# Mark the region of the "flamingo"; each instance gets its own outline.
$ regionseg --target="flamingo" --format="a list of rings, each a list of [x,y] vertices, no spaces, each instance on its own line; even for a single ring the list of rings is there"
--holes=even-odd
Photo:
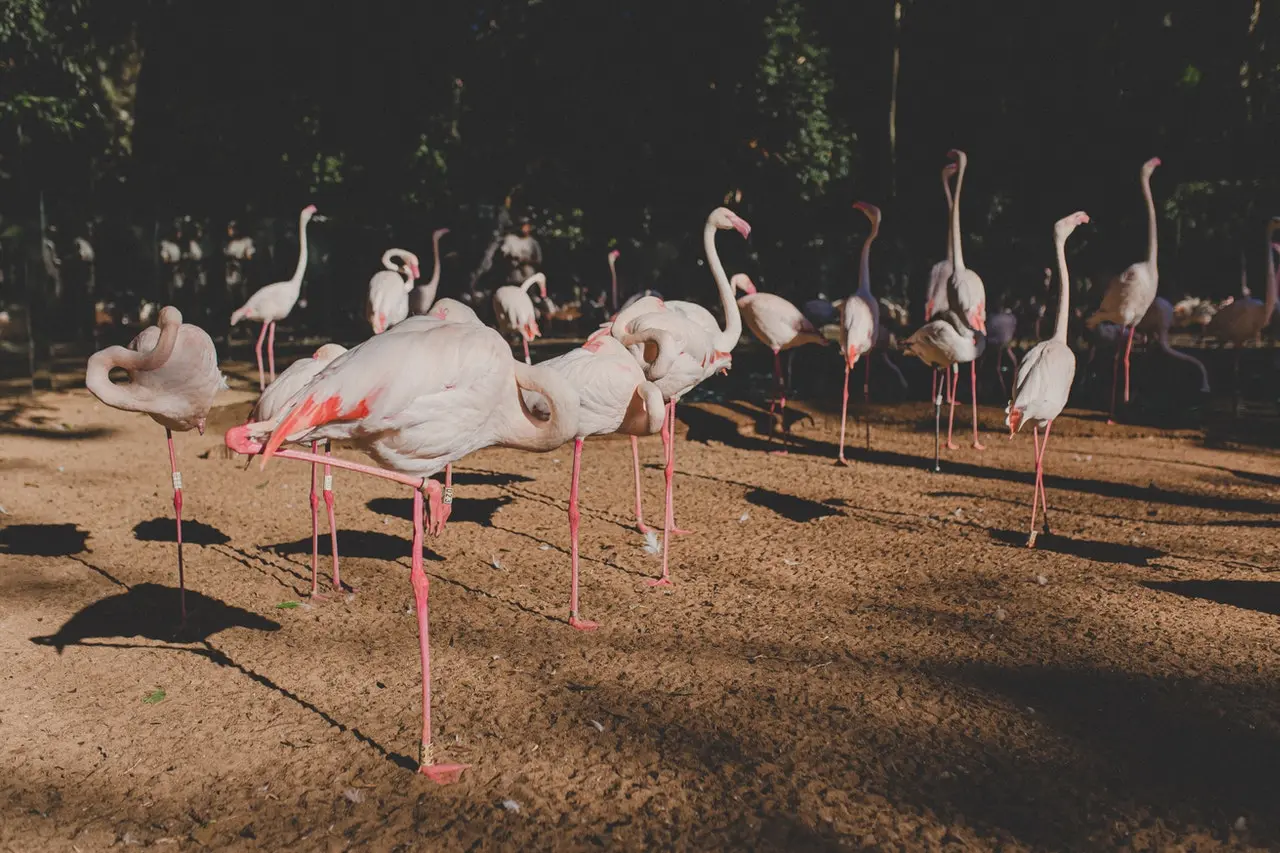
[[[1019,362],[1013,348],[1013,341],[1016,335],[1017,325],[1017,318],[1007,307],[987,319],[987,348],[996,350],[996,372],[1002,388],[1002,393],[1007,393],[1001,363],[1003,358],[1006,354],[1012,362],[1015,375],[1017,371]]]
[[[1169,331],[1172,326],[1174,313],[1173,305],[1167,300],[1157,296],[1137,327],[1137,331],[1155,340],[1157,346],[1170,357],[1195,365],[1201,376],[1200,394],[1210,394],[1210,388],[1207,370],[1202,362],[1190,355],[1174,349],[1169,342]]]
[[[954,254],[950,236],[950,218],[953,200],[949,179],[956,174],[958,166],[954,163],[949,163],[942,168],[942,182],[948,214],[948,232],[946,244],[946,258],[935,263],[931,269],[925,304],[925,315],[922,322],[927,323],[935,319],[937,315],[948,309],[947,292],[947,283],[953,274]],[[931,401],[937,394],[938,371],[934,370],[932,380]]]
[[[414,289],[414,282],[419,276],[419,262],[416,255],[406,250],[393,248],[386,251],[381,260],[384,269],[374,274],[370,281],[366,309],[366,318],[371,325],[375,336],[409,317],[409,295]]]
[[[1058,221],[1053,228],[1060,283],[1058,309],[1053,338],[1035,345],[1025,356],[1016,377],[1013,397],[1006,411],[1011,440],[1026,421],[1039,421],[1033,427],[1033,439],[1035,446],[1035,476],[1033,490],[1033,508],[1027,548],[1035,547],[1037,534],[1036,527],[1037,501],[1042,501],[1044,509],[1044,532],[1048,535],[1047,503],[1043,483],[1043,460],[1052,423],[1065,407],[1074,378],[1076,357],[1067,344],[1067,331],[1069,312],[1069,278],[1065,252],[1065,241],[1078,226],[1090,222],[1085,212],[1077,212]],[[1044,426],[1044,438],[1040,440],[1038,429]]]
[[[216,392],[228,386],[218,368],[215,347],[209,335],[197,326],[183,323],[180,310],[167,305],[159,312],[158,325],[146,328],[126,347],[110,346],[89,357],[86,369],[86,387],[104,404],[118,409],[145,413],[165,428],[171,469],[176,526],[180,613],[183,625],[186,621],[184,565],[182,551],[182,479],[177,463],[172,432],[196,429],[202,436]],[[109,379],[111,368],[125,368],[131,381],[125,385],[117,385]]]
[[[1156,296],[1158,287],[1157,245],[1157,219],[1150,183],[1151,174],[1161,163],[1160,158],[1152,158],[1143,164],[1140,171],[1140,182],[1148,213],[1148,252],[1146,260],[1134,264],[1109,282],[1099,308],[1085,323],[1090,330],[1102,322],[1114,322],[1127,331],[1128,340],[1124,352],[1125,379],[1124,384],[1124,402],[1128,404],[1130,397],[1130,357],[1136,325],[1143,318]],[[1108,423],[1114,424],[1120,351],[1117,345],[1113,370],[1113,382]]]
[[[1266,227],[1267,269],[1265,300],[1261,302],[1248,296],[1236,299],[1215,313],[1205,329],[1206,333],[1224,343],[1230,343],[1235,351],[1233,361],[1234,411],[1239,411],[1239,371],[1240,351],[1245,343],[1256,340],[1269,323],[1276,306],[1278,281],[1276,267],[1272,252],[1272,236],[1280,226],[1280,217],[1270,219]]]
[[[675,530],[673,500],[675,408],[679,398],[719,370],[727,370],[731,363],[731,353],[741,337],[742,323],[733,288],[719,258],[715,243],[716,231],[734,229],[747,239],[751,231],[750,224],[725,207],[712,210],[705,223],[703,235],[704,251],[719,293],[725,317],[725,329],[706,329],[680,310],[654,296],[641,297],[617,315],[610,327],[611,334],[626,344],[645,370],[646,377],[658,386],[667,404],[667,413],[662,430],[665,454],[665,504],[662,576],[649,584],[671,586],[668,562],[669,539]],[[641,346],[628,338],[651,330],[667,332],[671,338],[670,346],[679,352],[668,366],[660,346],[653,341]],[[641,511],[638,448],[633,436],[633,462],[636,484],[636,512],[638,526],[645,531]],[[657,374],[661,364],[662,375]]]
[[[440,280],[441,264],[439,249],[439,240],[450,232],[448,228],[439,228],[432,233],[433,261],[433,270],[431,278],[423,285],[416,286],[410,294],[410,314],[415,316],[427,314],[435,300]]]
[[[847,465],[844,454],[850,374],[859,357],[867,356],[864,386],[864,404],[869,404],[870,351],[878,343],[880,330],[880,304],[873,298],[870,288],[870,269],[869,262],[871,246],[878,235],[882,214],[878,207],[859,201],[852,206],[862,211],[871,222],[871,231],[865,239],[861,254],[858,291],[853,296],[844,300],[841,309],[840,345],[845,364],[840,441],[837,464]],[[869,446],[871,428],[867,420],[867,441]]]
[[[560,446],[578,432],[579,395],[556,371],[516,362],[505,339],[493,329],[470,323],[443,323],[420,330],[374,336],[333,361],[273,420],[240,425],[228,431],[224,442],[236,453],[261,454],[263,468],[272,456],[325,463],[410,486],[413,490],[413,534],[410,577],[415,597],[422,672],[422,725],[418,771],[439,784],[457,780],[466,765],[436,763],[431,742],[430,712],[429,583],[422,566],[424,532],[441,535],[452,498],[430,476],[469,453],[494,444],[542,453]],[[381,468],[279,447],[282,443],[345,439],[372,456]],[[549,417],[535,418],[523,404],[522,391],[533,391],[547,402]],[[429,515],[424,526],[424,492]]]
[[[759,292],[747,274],[740,273],[732,276],[731,283],[736,291],[741,290],[746,294],[736,300],[743,321],[757,339],[772,351],[774,358],[774,375],[777,398],[770,403],[770,444],[773,439],[773,425],[772,416],[775,406],[780,406],[784,432],[784,448],[777,453],[785,454],[786,410],[787,387],[781,369],[780,352],[808,344],[827,345],[827,340],[799,309],[783,297],[770,293]]]
[[[627,347],[632,344],[654,343],[660,354],[649,372],[656,377],[664,376],[677,352],[666,332],[652,330],[618,339],[605,327],[596,331],[584,345],[538,365],[557,372],[579,393],[578,431],[574,438],[574,456],[570,493],[569,514],[571,549],[570,626],[580,630],[594,630],[599,624],[579,617],[579,530],[578,489],[584,439],[591,436],[622,433],[633,437],[658,433],[665,425],[666,407],[660,389],[646,375]],[[525,396],[531,410],[540,414],[546,409],[541,399],[531,401]]]
[[[962,186],[967,166],[967,155],[959,149],[948,152],[948,157],[956,161],[958,168],[955,191],[950,220],[950,234],[953,258],[953,272],[946,285],[948,303],[955,311],[955,315],[970,328],[986,336],[986,302],[984,285],[979,275],[965,266],[961,240],[960,221],[960,207]],[[972,410],[973,418],[973,448],[980,451],[985,449],[978,439],[978,416],[976,374],[976,361],[970,361]],[[955,387],[956,381],[953,377],[949,426],[948,449],[956,449],[951,441],[951,423],[954,417]]]
[[[615,313],[619,310],[618,295],[618,282],[616,268],[616,262],[620,255],[620,251],[615,249],[608,253],[607,260],[610,270],[611,279],[612,309]]]
[[[919,358],[928,366],[945,371],[943,378],[944,390],[949,392],[953,422],[956,385],[958,381],[958,364],[971,362],[980,356],[985,348],[985,336],[964,323],[953,309],[949,309],[937,319],[921,327],[904,342],[904,352]],[[935,391],[935,472],[939,471],[940,413],[942,394]],[[947,448],[956,449],[951,439],[951,426],[949,422]]]
[[[250,414],[250,421],[271,420],[283,411],[294,396],[310,383],[330,362],[347,351],[345,347],[335,343],[329,343],[318,348],[312,356],[297,360],[268,385]],[[326,463],[324,467],[323,493],[331,536],[333,587],[336,591],[352,590],[344,585],[340,579],[339,558],[331,465]],[[316,462],[311,465],[310,501],[312,517],[312,578],[311,597],[319,598],[317,577],[319,525],[319,498],[316,491]],[[330,443],[326,440],[325,456],[331,455]],[[316,455],[318,442],[312,442],[311,452]]]
[[[497,288],[493,296],[493,305],[500,331],[505,335],[518,331],[522,341],[526,365],[532,363],[529,354],[529,341],[540,336],[533,303],[528,294],[529,289],[536,284],[543,299],[547,299],[546,276],[542,273],[535,273],[519,286],[508,285]]]
[[[299,220],[299,257],[293,276],[288,280],[267,285],[258,290],[239,308],[232,313],[230,323],[234,326],[242,319],[257,320],[264,323],[255,347],[261,390],[265,389],[266,381],[263,369],[262,349],[264,336],[267,337],[270,376],[273,381],[276,377],[274,363],[274,340],[276,323],[286,318],[298,300],[308,258],[308,246],[306,236],[307,225],[311,220],[324,221],[325,217],[316,214],[317,207],[312,204],[302,209]]]

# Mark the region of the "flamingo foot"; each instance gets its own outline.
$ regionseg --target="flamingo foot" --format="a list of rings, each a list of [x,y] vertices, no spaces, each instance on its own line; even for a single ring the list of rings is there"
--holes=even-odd
[[[975,450],[981,451],[986,449],[985,445],[979,442],[975,441],[972,446]]]
[[[951,450],[955,450],[959,449],[959,446],[950,441],[948,441],[942,446],[946,449]]]
[[[647,584],[652,587],[673,587],[673,584],[669,578],[663,576],[663,578],[647,580]]]
[[[835,462],[836,466],[848,467],[850,463],[842,456],[839,456]]]
[[[1112,419],[1109,418],[1106,422],[1107,425],[1112,426],[1116,425],[1117,422]]]
[[[585,631],[594,631],[599,627],[597,622],[594,621],[581,619],[576,616],[570,616],[568,621],[570,626],[578,630]]]
[[[465,770],[471,765],[447,763],[419,765],[418,772],[437,784],[451,784],[458,781]]]
[[[670,531],[671,535],[681,536],[686,535],[690,535],[694,533],[693,530],[677,528],[673,527]]]
[[[641,520],[637,520],[636,525],[638,531],[642,534],[648,534],[653,530]]]
[[[785,456],[789,455],[788,451],[784,449],[776,450],[768,451],[769,455],[776,456]]]
[[[1029,532],[1029,536],[1026,547],[1030,548],[1034,548],[1036,543],[1037,531],[1033,530]]]

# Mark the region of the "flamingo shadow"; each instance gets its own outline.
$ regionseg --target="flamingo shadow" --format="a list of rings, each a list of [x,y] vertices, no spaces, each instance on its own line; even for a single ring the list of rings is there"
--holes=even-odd
[[[408,555],[412,545],[407,538],[377,531],[339,529],[338,534],[340,558],[362,558],[395,561]],[[308,536],[296,540],[263,546],[265,549],[281,555],[312,554],[312,539]],[[322,532],[318,544],[318,551],[321,556],[332,556],[331,538]],[[433,561],[444,561],[443,557],[424,546],[424,558]]]
[[[1150,560],[1163,556],[1164,552],[1153,548],[1069,537],[1043,532],[1037,538],[1035,548],[1042,550],[1107,563],[1124,564],[1147,568]],[[1006,546],[1025,547],[1027,539],[1027,532],[992,528],[988,531],[993,540]]]
[[[749,503],[766,508],[794,522],[807,523],[822,517],[845,514],[840,510],[834,508],[829,504],[795,496],[768,489],[756,487],[749,490],[744,497]]]
[[[1140,585],[1153,590],[1175,594],[1186,598],[1203,600],[1272,615],[1280,615],[1280,583],[1266,581],[1221,580],[1193,580],[1189,581],[1144,581]]]
[[[503,495],[498,497],[477,499],[455,499],[448,523],[469,522],[488,527],[493,526],[492,518],[497,509],[510,503],[514,500],[510,495]],[[412,522],[412,503],[411,499],[393,498],[373,498],[365,505],[371,511]]]
[[[134,536],[138,541],[151,541],[176,543],[176,522],[172,517],[157,517],[137,524],[133,530]],[[184,543],[204,546],[230,543],[230,537],[217,528],[199,521],[184,519],[182,525]]]
[[[88,533],[72,523],[56,524],[21,524],[0,528],[0,553],[12,555],[53,557],[74,555],[85,551]]]

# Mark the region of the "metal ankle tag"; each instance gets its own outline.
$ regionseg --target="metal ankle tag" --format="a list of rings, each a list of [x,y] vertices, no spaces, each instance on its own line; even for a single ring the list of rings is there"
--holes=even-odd
[[[453,489],[452,486],[446,486],[443,491],[442,500],[444,504],[451,504],[454,499]]]
[[[332,474],[325,474],[324,476],[323,491],[332,491],[333,483],[333,478]]]
[[[182,489],[182,476],[180,472],[175,471],[172,475],[173,488],[176,490]]]

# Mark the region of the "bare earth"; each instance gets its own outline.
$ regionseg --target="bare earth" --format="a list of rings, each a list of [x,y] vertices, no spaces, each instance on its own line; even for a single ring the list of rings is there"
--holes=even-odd
[[[758,400],[682,404],[677,456],[677,520],[695,532],[672,540],[673,591],[645,586],[660,566],[632,525],[629,443],[591,439],[584,457],[583,612],[602,627],[587,635],[567,627],[569,446],[543,456],[491,449],[459,464],[455,513],[443,537],[427,541],[435,675],[434,730],[443,758],[473,764],[460,783],[440,788],[412,771],[419,714],[419,670],[409,574],[409,498],[404,488],[339,472],[336,477],[343,574],[359,593],[310,604],[308,467],[280,459],[261,471],[221,452],[222,432],[245,417],[251,394],[228,391],[205,436],[179,435],[193,631],[178,637],[171,495],[162,429],[143,416],[109,410],[80,390],[0,402],[0,849],[19,851],[128,849],[474,850],[968,848],[1041,849],[1266,847],[1280,843],[1280,587],[1275,582],[1280,481],[1275,450],[1235,443],[1208,449],[1200,431],[1104,425],[1095,413],[1069,412],[1053,429],[1046,482],[1055,532],[1027,551],[1032,436],[1006,441],[997,408],[983,409],[986,451],[954,450],[932,474],[932,410],[923,402],[876,407],[871,451],[859,423],[851,427],[852,467],[832,465],[839,413],[807,406],[790,456],[766,456]],[[643,439],[646,516],[661,519],[660,442]]]

